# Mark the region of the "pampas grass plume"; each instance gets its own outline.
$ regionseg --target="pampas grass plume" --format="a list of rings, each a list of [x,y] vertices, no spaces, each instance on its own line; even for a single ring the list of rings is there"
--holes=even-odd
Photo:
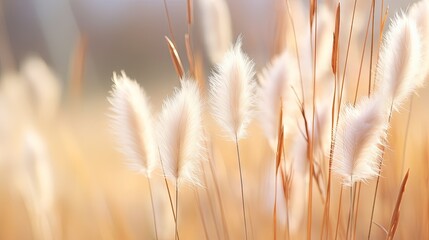
[[[214,117],[225,132],[228,138],[232,140],[240,139],[244,137],[246,133],[246,129],[251,120],[253,114],[253,110],[256,100],[256,84],[254,80],[253,62],[241,51],[241,39],[239,38],[236,43],[226,54],[221,63],[216,66],[216,70],[210,78],[210,100]]]
[[[27,82],[32,98],[32,102],[34,102],[37,112],[38,116],[44,120],[48,120],[55,116],[60,104],[61,98],[61,89],[58,78],[45,62],[39,57],[32,56],[27,58],[26,58],[24,62],[21,67],[21,74],[23,78]]]
[[[424,78],[420,78],[418,77],[421,64],[422,50],[422,46],[418,30],[415,22],[411,21],[408,17],[401,13],[394,18],[386,35],[380,54],[380,60],[378,66],[379,78],[380,76],[379,88],[381,94],[389,98],[389,105],[392,100],[394,108],[397,109],[407,97],[415,91],[418,87],[422,86]]]
[[[181,79],[181,88],[176,90],[173,96],[169,99],[165,100],[160,118],[158,129],[158,133],[161,157],[165,168],[165,172],[166,176],[176,181],[180,184],[186,182],[199,185],[199,181],[197,171],[200,165],[198,161],[202,161],[203,139],[202,114],[203,108],[198,86],[194,80],[186,79]]]
[[[295,61],[286,50],[281,55],[273,60],[273,62],[264,69],[259,77],[261,85],[260,93],[259,110],[260,111],[259,118],[262,128],[263,128],[271,146],[275,149],[276,143],[277,141],[278,121],[281,102],[283,102],[283,124],[286,138],[292,129],[296,129],[296,121],[294,112],[299,112],[299,108],[294,94],[292,88],[294,82],[297,76]]]
[[[337,133],[333,158],[332,170],[343,178],[343,185],[350,186],[356,182],[365,181],[377,176],[382,151],[380,147],[383,143],[386,136],[386,132],[388,123],[387,113],[385,106],[375,95],[372,99],[362,99],[355,107],[349,105],[345,107],[340,116]]]
[[[114,74],[113,79],[114,84],[109,101],[111,104],[111,125],[116,136],[121,150],[125,156],[129,167],[149,177],[156,164],[157,149],[155,141],[154,128],[150,107],[144,90],[139,86],[137,82],[128,78],[123,71],[120,75]]]
[[[419,76],[424,79],[418,81],[424,81],[427,77],[429,73],[429,0],[423,0],[416,3],[411,6],[408,12],[408,16],[410,20],[414,21],[418,28],[420,34],[420,38],[422,42],[422,69],[420,69],[421,74]]]
[[[211,62],[216,64],[220,62],[223,58],[228,49],[232,42],[232,32],[230,15],[229,11],[228,6],[225,0],[198,0],[201,16],[202,28],[204,39],[205,46],[207,50],[208,55]]]

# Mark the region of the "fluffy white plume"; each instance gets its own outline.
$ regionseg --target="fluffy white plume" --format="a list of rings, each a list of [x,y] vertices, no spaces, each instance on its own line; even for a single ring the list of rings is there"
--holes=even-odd
[[[123,71],[120,75],[114,74],[113,79],[114,84],[109,101],[111,104],[111,123],[119,145],[121,150],[125,155],[127,164],[133,169],[149,176],[156,165],[157,153],[154,131],[154,125],[148,100],[142,88],[134,80],[130,80]]]
[[[268,66],[263,71],[259,78],[261,83],[259,110],[259,119],[271,146],[275,149],[277,141],[280,107],[282,101],[283,103],[283,115],[282,119],[285,133],[285,137],[296,128],[296,117],[299,112],[299,108],[296,97],[292,89],[294,83],[298,77],[296,62],[287,51],[285,51]]]
[[[16,173],[16,186],[22,197],[27,211],[35,227],[35,235],[40,238],[49,240],[58,238],[58,224],[54,209],[55,197],[53,174],[47,147],[41,136],[33,129],[30,128],[25,130],[24,134],[21,166]]]
[[[223,58],[225,53],[226,53],[232,42],[232,33],[230,15],[229,11],[228,6],[225,0],[198,0],[201,17],[202,29],[204,40],[205,46],[209,57],[212,63],[219,63]]]
[[[33,56],[26,59],[22,65],[21,70],[22,77],[27,81],[32,98],[34,104],[38,114],[41,117],[45,120],[49,120],[54,116],[57,111],[60,104],[61,96],[61,90],[58,78],[55,75],[45,62],[41,58]]]
[[[175,94],[164,102],[163,108],[160,119],[158,130],[159,141],[161,156],[165,169],[166,175],[179,183],[188,182],[195,184],[199,184],[197,172],[200,165],[199,163],[202,159],[203,134],[202,119],[202,104],[198,86],[195,81],[185,79],[181,81],[181,88],[175,91]]]
[[[380,148],[384,141],[388,124],[388,115],[384,104],[375,95],[372,99],[362,99],[356,107],[346,106],[341,113],[339,121],[335,145],[332,170],[343,178],[343,185],[350,186],[356,182],[367,180],[378,175],[378,166],[380,162],[380,157],[382,152]]]
[[[420,37],[415,22],[410,20],[403,14],[398,14],[393,20],[386,35],[380,54],[380,59],[378,64],[379,90],[382,91],[382,95],[386,96],[389,100],[389,105],[392,100],[396,109],[399,107],[403,101],[419,87],[423,84],[424,78],[420,78],[418,77],[421,66],[422,49]]]
[[[30,129],[25,132],[24,141],[24,165],[29,182],[32,186],[32,188],[35,192],[36,196],[45,209],[52,207],[54,194],[53,178],[52,173],[48,151],[44,141],[38,133],[34,129]]]
[[[245,137],[246,129],[252,117],[256,98],[256,84],[253,78],[254,74],[253,68],[254,64],[241,50],[241,39],[238,39],[236,44],[226,54],[222,62],[217,65],[215,73],[210,78],[210,100],[214,116],[227,135],[232,140],[239,139]]]
[[[428,77],[429,71],[429,0],[423,0],[413,4],[409,10],[408,15],[410,20],[414,21],[418,29],[420,34],[420,38],[422,42],[422,69],[420,69],[420,77],[424,79],[419,81],[424,81]]]

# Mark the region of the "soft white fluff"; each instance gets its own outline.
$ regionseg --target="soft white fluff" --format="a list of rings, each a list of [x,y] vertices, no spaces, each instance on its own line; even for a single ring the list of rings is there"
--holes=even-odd
[[[113,79],[114,84],[109,101],[111,104],[111,124],[118,141],[121,150],[125,155],[127,163],[131,169],[138,171],[149,177],[156,164],[157,150],[154,132],[154,125],[148,100],[144,91],[136,81],[130,80],[123,71],[120,75],[114,74]]]
[[[54,199],[54,194],[53,177],[48,151],[44,141],[40,135],[33,129],[29,129],[25,132],[24,141],[24,148],[23,154],[26,180],[29,180],[30,185],[33,192],[38,201],[40,201],[41,207],[46,210],[52,206]]]
[[[167,177],[171,178],[179,183],[188,182],[195,184],[199,184],[199,180],[197,175],[197,171],[200,165],[199,163],[202,159],[203,134],[202,119],[202,103],[198,87],[195,81],[185,79],[181,81],[181,88],[176,90],[173,96],[164,102],[163,109],[160,118],[158,130],[159,141],[161,156],[165,169],[165,173]]]
[[[256,97],[256,84],[254,80],[253,62],[241,51],[241,41],[239,38],[236,44],[226,54],[222,62],[216,66],[216,70],[210,78],[210,100],[212,108],[212,112],[217,121],[231,140],[240,139],[245,137],[246,129],[252,118]]]
[[[28,84],[32,99],[31,99],[38,114],[44,120],[48,120],[52,118],[56,113],[60,104],[61,96],[61,90],[58,78],[55,75],[45,62],[39,57],[32,56],[25,59],[25,60],[21,67],[21,74],[23,78]]]
[[[58,223],[54,208],[55,198],[54,174],[53,174],[49,155],[46,143],[40,134],[33,128],[24,129],[22,147],[22,158],[19,162],[20,166],[15,173],[15,177],[16,188],[21,195],[25,207],[29,215],[30,219],[34,220],[34,233],[38,238],[50,240],[53,239],[58,239]]]
[[[403,102],[403,101],[419,87],[423,84],[424,78],[420,78],[418,77],[421,66],[422,49],[420,37],[415,22],[410,20],[403,14],[398,14],[393,20],[389,28],[381,50],[379,64],[378,64],[379,89],[389,100],[389,105],[392,100],[396,110]]]
[[[296,62],[286,50],[280,56],[273,60],[272,64],[270,64],[264,69],[259,77],[261,83],[259,107],[259,119],[271,146],[275,149],[277,141],[278,130],[280,109],[281,103],[283,103],[283,115],[282,119],[285,133],[285,137],[296,128],[296,122],[297,112],[299,115],[299,108],[296,96],[292,89],[294,83],[298,76]]]
[[[427,79],[429,72],[429,0],[423,0],[413,4],[409,10],[408,15],[410,20],[414,21],[418,29],[420,34],[420,38],[422,42],[422,67],[420,70],[420,76],[418,77],[424,78],[418,81],[423,81]]]
[[[378,175],[378,168],[380,161],[380,157],[382,152],[380,147],[383,143],[386,136],[386,132],[388,123],[385,105],[375,95],[372,99],[362,99],[357,106],[353,107],[349,105],[345,107],[340,116],[337,133],[333,158],[333,163],[332,170],[343,178],[343,185],[350,186],[356,182],[368,180]]]
[[[216,64],[220,62],[223,58],[225,53],[226,53],[232,42],[232,33],[230,15],[229,11],[228,6],[225,0],[198,0],[201,17],[202,29],[206,49],[211,62]]]

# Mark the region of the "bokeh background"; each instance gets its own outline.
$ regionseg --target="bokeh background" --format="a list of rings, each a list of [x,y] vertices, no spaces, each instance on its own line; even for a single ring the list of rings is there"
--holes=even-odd
[[[4,45],[3,49],[9,45],[10,65],[17,67],[29,54],[38,54],[50,65],[67,88],[66,82],[70,75],[70,61],[79,39],[84,36],[87,42],[87,48],[84,78],[85,88],[85,96],[92,96],[96,94],[106,94],[110,87],[112,72],[124,70],[148,88],[160,91],[164,95],[168,93],[169,86],[176,82],[176,77],[163,36],[169,35],[168,25],[162,0],[2,0],[2,24],[1,28]],[[257,69],[261,69],[269,61],[273,51],[276,21],[276,0],[244,0],[228,1],[234,37],[244,35],[244,48],[251,58],[255,60]],[[171,0],[167,1],[174,32],[176,36],[179,54],[185,56],[184,35],[187,31],[186,18],[186,0]],[[195,7],[195,22],[193,38],[196,49],[204,53],[201,43],[200,18],[197,7]],[[391,15],[401,8],[405,10],[415,0],[393,0],[384,2],[389,6]],[[363,9],[369,6],[369,1],[363,0],[357,6]],[[353,1],[343,1],[343,9],[351,8]]]
[[[153,239],[150,207],[148,203],[147,186],[143,177],[128,170],[123,163],[111,134],[108,118],[109,105],[107,99],[112,83],[112,73],[123,70],[142,85],[150,97],[155,110],[159,110],[163,99],[170,94],[179,83],[164,37],[170,35],[163,0],[0,0],[0,74],[2,78],[6,75],[21,70],[24,60],[29,56],[40,56],[51,69],[59,81],[61,92],[59,109],[53,120],[44,122],[25,116],[23,120],[10,119],[1,114],[1,125],[5,118],[12,127],[6,127],[18,137],[31,124],[43,137],[51,163],[53,191],[53,210],[57,223],[61,225],[56,236],[66,239],[142,239]],[[411,120],[408,146],[414,147],[407,152],[407,167],[412,167],[412,175],[404,202],[403,221],[408,230],[399,230],[399,239],[417,239],[421,236],[428,236],[427,229],[429,222],[426,205],[429,194],[421,189],[422,184],[427,184],[427,166],[420,162],[427,143],[421,139],[427,137],[429,93],[426,87],[415,97]],[[254,60],[257,73],[270,61],[275,51],[278,0],[228,0],[228,5],[230,13],[234,39],[241,34],[243,38],[243,49]],[[9,149],[12,153],[6,156],[1,155],[0,186],[0,239],[32,239],[32,230],[39,221],[32,222],[28,204],[15,188],[15,182],[19,182],[21,169],[15,162],[20,156],[21,141],[2,136],[1,143],[8,142],[0,150]],[[264,138],[261,130],[255,122],[252,126],[252,138],[243,142],[243,158],[248,160],[246,164],[247,172],[252,173],[255,183],[249,180],[248,186],[254,186],[247,194],[257,194],[258,198],[249,201],[255,208],[254,221],[271,222],[271,209],[264,207],[265,195],[261,181],[264,161],[270,161],[268,143],[257,140]],[[228,160],[235,150],[233,145],[214,136],[219,181],[226,206],[226,212],[234,212],[237,208],[238,190],[237,173],[229,175],[228,169],[235,169],[235,159]],[[186,12],[186,0],[167,0],[173,31],[184,68],[188,69],[185,46],[184,35],[187,31]],[[202,235],[200,217],[196,209],[194,187],[184,189],[182,226],[193,226],[181,231],[182,239],[201,239]],[[378,214],[388,220],[395,201],[397,187],[400,183],[400,168],[388,160],[385,164],[388,170],[381,180],[390,183],[389,187],[382,188],[380,198],[383,203]],[[162,233],[166,233],[163,239],[170,239],[173,225],[162,180],[158,173],[154,188],[161,189],[157,195]],[[205,75],[209,74],[212,68],[204,46],[198,6],[200,0],[195,0],[194,19],[191,34],[194,50],[203,57]],[[386,155],[402,156],[402,147],[408,110],[407,107],[394,117],[395,130],[391,134],[396,141]],[[406,9],[415,0],[385,0],[391,18],[400,9]],[[357,24],[365,24],[371,0],[358,0]],[[76,73],[74,61],[80,53],[83,65],[81,83],[76,90],[72,83]],[[351,59],[360,59],[360,44],[365,33],[357,30],[352,38],[357,48],[351,51]],[[353,0],[344,0],[342,4],[342,21],[346,23],[351,15]],[[271,235],[271,226],[264,225],[254,232],[255,239],[265,239],[267,233]],[[239,214],[230,214],[228,220],[233,230],[241,221]],[[369,198],[373,190],[373,181],[364,190]],[[210,196],[200,192],[203,203],[208,204]],[[349,67],[349,75],[355,77],[357,66]],[[366,221],[358,238],[366,236]],[[328,6],[335,7],[336,0],[325,0]],[[369,202],[361,204],[363,209],[370,209]],[[375,231],[375,240],[382,236],[380,231]],[[209,231],[214,234],[216,228],[211,224]],[[348,24],[343,25],[343,33],[347,32]],[[343,34],[341,41],[346,42],[347,34]],[[265,215],[258,212],[267,210]],[[209,186],[214,187],[210,179]],[[12,95],[19,94],[13,90]],[[210,211],[205,209],[208,217]]]

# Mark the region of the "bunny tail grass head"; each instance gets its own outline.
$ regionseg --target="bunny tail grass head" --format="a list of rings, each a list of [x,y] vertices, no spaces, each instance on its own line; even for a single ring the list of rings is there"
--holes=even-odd
[[[294,112],[299,114],[299,107],[296,103],[296,99],[292,87],[297,76],[297,68],[295,62],[287,51],[284,51],[281,55],[273,60],[273,62],[264,69],[259,77],[261,85],[260,93],[259,112],[258,114],[261,125],[270,144],[274,149],[277,141],[278,121],[279,121],[280,107],[282,104],[283,110],[282,123],[284,127],[285,135],[286,136],[290,133],[292,129],[295,129],[296,121]]]
[[[203,134],[202,119],[202,104],[198,86],[196,82],[192,80],[184,79],[181,82],[181,88],[176,90],[173,96],[165,101],[163,107],[158,128],[158,133],[161,157],[165,170],[166,176],[180,183],[186,182],[199,185],[199,181],[197,171],[200,165],[199,163],[202,159]]]
[[[34,56],[30,56],[25,59],[21,67],[21,75],[26,82],[29,87],[30,94],[32,98],[32,102],[37,112],[38,116],[42,118],[42,120],[49,120],[53,118],[57,112],[59,108],[61,100],[61,91],[60,82],[54,73],[44,61],[39,57]]]
[[[223,58],[228,49],[232,42],[232,31],[230,15],[229,9],[226,0],[201,0],[198,1],[200,13],[202,17],[201,20],[205,46],[207,51],[208,56],[211,62],[216,64],[220,62]]]
[[[420,34],[420,38],[422,42],[422,69],[420,69],[420,77],[424,79],[421,79],[418,81],[424,81],[428,77],[429,73],[429,0],[423,0],[413,4],[410,8],[408,12],[408,16],[410,20],[414,21],[418,29]]]
[[[380,147],[384,142],[388,125],[386,106],[375,96],[370,99],[364,99],[355,107],[349,105],[345,107],[341,114],[338,125],[337,135],[335,145],[332,170],[343,178],[343,185],[350,186],[356,182],[365,181],[377,176],[382,151]]]
[[[115,134],[120,148],[126,158],[126,161],[130,168],[149,176],[156,165],[156,159],[157,153],[155,141],[154,128],[151,112],[146,94],[136,81],[129,79],[122,71],[120,75],[114,74],[113,79],[114,85],[113,85],[110,98],[108,99],[111,104],[111,125]]]
[[[394,107],[396,110],[401,105],[403,101],[419,87],[423,84],[424,78],[419,78],[419,70],[421,66],[422,50],[422,46],[418,30],[415,23],[402,13],[399,13],[393,20],[389,28],[380,53],[380,59],[378,65],[378,75],[380,79],[378,88],[384,96],[388,97],[389,103],[393,101]]]
[[[225,132],[228,138],[232,140],[243,138],[245,135],[247,127],[251,120],[256,99],[256,84],[254,80],[253,62],[241,51],[241,39],[239,38],[234,46],[226,53],[224,58],[221,63],[217,65],[216,70],[210,78],[210,100],[214,117]]]

